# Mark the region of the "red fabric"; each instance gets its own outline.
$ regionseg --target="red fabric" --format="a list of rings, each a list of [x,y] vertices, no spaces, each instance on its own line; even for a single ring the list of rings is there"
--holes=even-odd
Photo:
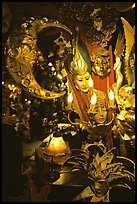
[[[112,45],[110,45],[108,50],[110,53],[110,72],[109,76],[103,79],[102,80],[99,76],[93,75],[92,74],[92,78],[94,83],[94,88],[98,90],[102,91],[106,94],[107,100],[108,98],[109,88],[112,88],[112,86],[114,82],[114,78],[113,61]],[[69,79],[70,77],[70,81],[72,84],[73,89],[75,94],[76,94],[79,106],[82,113],[85,119],[85,121],[89,121],[89,117],[88,116],[85,112],[85,110],[83,110],[82,105],[83,104],[82,101],[84,101],[85,106],[88,106],[87,102],[88,100],[87,95],[83,93],[83,94],[80,95],[78,92],[78,90],[76,89],[72,80],[69,73],[68,74]],[[80,31],[80,37],[86,45],[88,49],[90,57],[92,54],[92,50],[100,46],[96,43],[92,44],[87,40],[85,30],[81,24],[79,25]],[[107,130],[105,126],[104,131],[105,135],[107,132],[106,139],[106,146],[107,150],[110,150],[113,146],[113,140],[112,135],[111,126],[110,124],[110,129]],[[112,117],[110,113],[108,113],[108,121],[110,121]],[[76,27],[74,23],[73,28],[75,28]],[[101,132],[103,133],[102,129]]]
[[[79,92],[81,96],[81,98],[83,101],[84,106],[85,110],[89,109],[90,107],[90,105],[88,99],[87,93],[86,93],[79,91]]]
[[[93,74],[92,76],[94,84],[94,88],[98,90],[103,91],[106,95],[107,99],[108,98],[109,88],[112,88],[112,84],[114,83],[114,75],[113,64],[113,60],[112,45],[110,45],[108,50],[110,54],[110,72],[109,76],[103,79],[100,78],[100,77]],[[92,51],[96,48],[100,46],[96,43],[92,44],[89,43],[87,39],[85,39],[85,43],[88,49],[90,56],[92,55]]]
[[[98,76],[94,75],[92,76],[93,78],[94,84],[94,88],[104,92],[105,93],[106,93],[107,98],[108,96],[108,92],[110,87],[111,89],[113,82],[114,84],[114,75],[113,64],[113,60],[112,45],[110,45],[108,51],[109,49],[110,55],[110,67],[111,71],[109,76],[108,77],[104,79],[100,79]],[[86,45],[88,49],[90,57],[92,54],[93,49],[97,48],[98,47],[100,46],[95,42],[91,44],[87,38],[86,37],[86,29],[83,25],[82,23],[78,22],[73,22],[73,25],[68,22],[67,21],[68,26],[72,31],[73,35],[75,33],[75,29],[78,25],[79,29],[80,32],[79,33],[81,39]]]
[[[76,88],[73,81],[72,80],[70,73],[68,71],[68,76],[69,82],[70,82],[73,89],[73,93],[75,94],[80,110],[85,120],[85,121],[89,122],[90,120],[88,114],[86,112],[90,105],[89,102],[87,93],[82,92],[76,89]],[[93,134],[97,134],[98,135],[99,131],[101,136],[107,138],[105,139],[106,141],[106,145],[107,151],[111,149],[113,146],[113,141],[112,137],[111,124],[107,127],[108,126],[102,126],[94,129],[96,129]],[[108,121],[106,122],[109,122],[112,118],[111,112],[109,112],[108,115]]]
[[[106,99],[108,100],[109,87],[111,89],[114,82],[114,76],[113,64],[113,60],[112,45],[110,45],[108,50],[110,54],[110,72],[109,76],[103,79],[100,78],[100,77],[93,74],[92,77],[94,84],[94,88],[98,90],[103,91],[106,95]],[[113,141],[111,127],[112,129],[111,125],[108,127],[104,126],[104,131],[102,127],[101,130],[101,134],[105,136],[106,134],[106,148],[108,152],[113,146]],[[88,49],[90,57],[92,54],[93,49],[99,47],[97,43],[91,44],[89,43],[87,39],[83,37],[83,41],[84,41]],[[112,117],[112,113],[110,112],[108,112],[108,122],[111,121]]]

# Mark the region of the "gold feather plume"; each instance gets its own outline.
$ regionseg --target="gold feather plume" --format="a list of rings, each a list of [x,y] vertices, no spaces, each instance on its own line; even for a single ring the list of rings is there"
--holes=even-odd
[[[134,40],[135,42],[134,37],[134,28],[132,28],[132,27],[122,16],[121,18],[123,25],[125,35],[126,43],[126,48],[125,57],[125,61],[128,62],[129,57],[133,46],[134,44]]]
[[[114,53],[115,55],[116,56],[120,58],[121,58],[121,57],[123,54],[125,47],[124,41],[125,37],[124,39],[124,33],[123,36],[121,32],[119,32],[116,44]]]

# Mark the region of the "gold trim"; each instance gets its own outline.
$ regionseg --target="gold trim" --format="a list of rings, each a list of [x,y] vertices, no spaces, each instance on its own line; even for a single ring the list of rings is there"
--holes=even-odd
[[[41,18],[37,18],[31,17],[30,19],[25,22],[21,24],[21,28],[17,36],[17,31],[16,29],[8,39],[6,45],[6,51],[7,57],[6,61],[8,70],[11,75],[16,82],[27,92],[35,97],[45,99],[52,99],[57,98],[64,95],[66,93],[65,91],[58,93],[44,89],[37,83],[33,74],[32,68],[34,63],[38,56],[41,56],[41,60],[44,61],[44,60],[43,56],[40,50],[36,47],[37,43],[37,35],[40,31],[49,27],[53,27],[60,28],[66,31],[71,35],[72,35],[72,33],[70,29],[57,21],[53,22],[51,22],[45,17]],[[25,81],[29,81],[29,83],[25,85]]]

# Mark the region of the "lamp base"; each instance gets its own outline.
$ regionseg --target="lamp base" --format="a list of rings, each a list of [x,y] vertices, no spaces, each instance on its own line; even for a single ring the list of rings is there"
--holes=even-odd
[[[54,182],[60,178],[60,173],[58,172],[54,169],[50,169],[45,176],[45,179],[50,182]]]

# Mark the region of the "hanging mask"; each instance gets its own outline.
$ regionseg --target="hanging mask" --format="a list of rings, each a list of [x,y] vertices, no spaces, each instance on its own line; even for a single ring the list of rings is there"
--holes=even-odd
[[[101,78],[106,78],[110,73],[110,55],[108,50],[107,52],[107,49],[101,47],[97,47],[99,48],[94,49],[91,56],[91,60],[93,65],[92,64],[92,69],[93,73]]]

